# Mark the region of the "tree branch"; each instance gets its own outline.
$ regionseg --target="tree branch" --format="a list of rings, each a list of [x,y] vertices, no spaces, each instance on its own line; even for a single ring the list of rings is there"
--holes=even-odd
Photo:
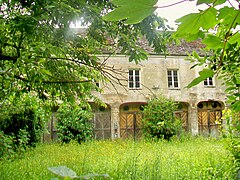
[[[177,5],[178,4],[188,1],[192,1],[190,0],[181,0],[181,1],[171,4],[163,6],[158,6],[155,8],[166,8]]]
[[[67,81],[69,80],[61,81],[32,81],[25,78],[21,76],[14,75],[14,78],[18,79],[25,82],[39,83],[50,84],[68,84],[83,83],[92,82],[91,80],[87,80],[75,81]]]
[[[9,61],[17,62],[15,61],[17,61],[17,57],[9,56],[4,55],[0,54],[0,60],[2,61],[6,61],[4,60]]]

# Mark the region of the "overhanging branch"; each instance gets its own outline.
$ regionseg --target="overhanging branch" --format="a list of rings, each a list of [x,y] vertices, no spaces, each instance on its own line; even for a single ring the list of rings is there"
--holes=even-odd
[[[0,60],[3,61],[11,61],[16,62],[17,61],[17,57],[12,56],[8,56],[0,54]]]
[[[14,75],[15,78],[25,82],[36,83],[52,84],[72,84],[83,83],[92,82],[91,80],[87,80],[75,81],[63,80],[65,81],[45,81],[47,80],[43,81],[45,80],[41,81],[32,81],[20,76]]]

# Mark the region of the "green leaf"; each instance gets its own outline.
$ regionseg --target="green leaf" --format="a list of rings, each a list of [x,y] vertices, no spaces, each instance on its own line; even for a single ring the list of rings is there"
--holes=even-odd
[[[214,72],[212,70],[208,69],[204,68],[206,69],[204,69],[201,71],[199,73],[200,76],[196,78],[189,84],[188,84],[187,88],[190,88],[198,84],[208,78],[213,76],[214,74]]]
[[[215,7],[216,5],[220,5],[226,2],[228,0],[213,0],[216,1],[214,3]]]
[[[226,6],[224,7],[220,9],[219,8],[219,13],[217,18],[218,18],[219,21],[221,26],[225,26],[223,27],[227,29],[232,25],[234,26],[230,28],[236,28],[237,25],[240,24],[240,19],[239,10],[234,9],[236,8],[230,7],[226,7]]]
[[[228,43],[233,44],[237,42],[239,46],[240,44],[240,32],[239,32],[235,34],[229,39]]]
[[[212,7],[204,11],[202,11],[198,13],[192,13],[182,17],[182,18],[176,20],[177,23],[181,23],[180,24],[175,35],[175,36],[179,38],[179,37],[190,38],[190,37],[199,33],[199,30],[208,30],[216,25],[217,21],[216,17],[217,15],[217,11],[216,9]]]
[[[102,178],[106,179],[110,177],[108,174],[86,174],[88,175],[80,176],[79,177],[80,180],[81,178],[84,179],[91,179],[95,177],[104,177]]]
[[[225,92],[234,91],[236,90],[236,87],[228,87],[225,91]]]
[[[240,101],[235,101],[231,107],[235,110],[238,111],[240,110]]]
[[[217,5],[222,4],[226,2],[226,0],[198,0],[197,3],[197,5],[205,4],[209,4],[214,3],[214,5]]]
[[[76,178],[77,176],[75,172],[71,169],[65,166],[59,166],[57,167],[49,167],[48,170],[55,174],[59,176],[64,177]]]
[[[49,70],[45,69],[40,69],[40,72],[47,75],[51,76],[52,74]]]
[[[135,24],[140,22],[147,17],[153,13],[156,9],[157,8],[153,6],[157,3],[157,0],[147,0],[149,1],[143,0],[130,0],[132,1],[126,0],[113,0],[112,3],[117,6],[119,6],[117,8],[103,17],[104,20],[111,21],[117,21],[127,19],[125,22],[127,24]]]
[[[213,0],[198,0],[197,3],[197,5],[204,4],[209,4],[213,2]]]
[[[213,49],[217,50],[215,49],[220,49],[224,47],[224,44],[220,38],[214,35],[208,34],[204,40],[203,41],[204,45],[205,44],[207,49]]]

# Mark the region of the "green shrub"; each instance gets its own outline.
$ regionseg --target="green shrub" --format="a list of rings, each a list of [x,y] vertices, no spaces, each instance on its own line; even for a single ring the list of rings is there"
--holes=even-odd
[[[0,119],[0,129],[1,133],[0,136],[2,137],[0,142],[2,146],[0,149],[0,157],[9,153],[9,157],[14,152],[22,152],[28,147],[34,147],[41,139],[42,133],[44,129],[44,121],[45,112],[39,105],[39,100],[34,96],[27,94],[19,98],[15,98],[1,106],[0,111],[1,116]]]
[[[226,129],[225,134],[223,134],[227,141],[227,149],[231,152],[234,157],[234,161],[236,168],[237,166],[236,171],[238,171],[240,177],[240,123],[239,118],[240,120],[240,113],[229,109],[224,111],[224,118],[226,121]]]
[[[177,104],[173,101],[164,97],[165,96],[161,96],[153,98],[149,101],[147,106],[144,108],[143,113],[143,128],[144,134],[147,139],[161,139],[163,138],[169,140],[173,135],[177,134],[178,129],[182,126],[181,125],[180,121],[175,118],[174,113],[177,109]]]
[[[61,141],[65,143],[69,143],[71,140],[75,140],[80,143],[90,139],[93,137],[93,128],[91,122],[90,122],[92,115],[89,111],[85,110],[78,106],[72,106],[64,104],[58,109],[57,114],[58,121],[57,123],[58,137]]]
[[[36,142],[40,141],[42,131],[44,126],[42,121],[36,117],[33,109],[27,107],[26,109],[20,109],[11,113],[9,118],[6,118],[1,126],[1,130],[3,130],[5,134],[14,136],[16,140],[16,144],[18,145],[22,144],[23,140],[25,142],[26,140],[20,138],[27,138],[27,145],[30,146],[34,146]],[[24,137],[22,133],[24,131],[28,132],[29,133],[25,136]]]
[[[8,159],[16,157],[22,154],[27,148],[28,150],[29,145],[28,144],[29,140],[29,136],[27,131],[25,130],[20,130],[17,137],[14,135],[7,135],[2,131],[0,131],[0,159]]]
[[[14,141],[14,137],[9,135],[5,135],[3,131],[0,131],[0,159],[4,158],[2,157],[8,158],[12,157],[15,153],[16,147],[15,149]]]

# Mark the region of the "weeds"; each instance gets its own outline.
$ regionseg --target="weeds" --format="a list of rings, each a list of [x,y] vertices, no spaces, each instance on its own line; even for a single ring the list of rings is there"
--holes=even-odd
[[[77,174],[107,174],[111,177],[108,179],[144,179],[148,180],[165,179],[169,180],[174,179],[236,179],[235,169],[230,152],[225,149],[223,141],[211,139],[200,138],[187,138],[187,140],[174,140],[170,142],[161,141],[157,142],[149,142],[141,141],[137,142],[116,140],[117,141],[97,141],[87,142],[80,145],[74,142],[66,145],[52,144],[44,144],[40,145],[34,150],[28,151],[22,159],[17,159],[11,162],[7,161],[0,161],[0,179],[8,180],[15,179],[50,179],[53,175],[48,171],[48,167],[66,166],[73,170]],[[94,177],[94,179],[100,179],[103,177]]]

